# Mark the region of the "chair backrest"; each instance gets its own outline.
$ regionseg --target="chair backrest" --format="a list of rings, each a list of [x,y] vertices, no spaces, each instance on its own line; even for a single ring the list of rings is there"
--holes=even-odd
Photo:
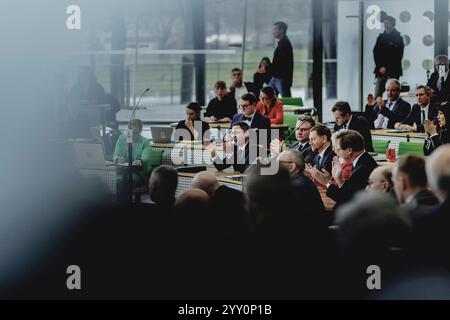
[[[407,142],[401,141],[399,145],[398,153],[399,157],[400,155],[409,154],[413,154],[423,156],[424,154],[423,147],[423,143],[413,142]]]
[[[373,140],[372,143],[374,149],[374,153],[375,152],[379,154],[386,154],[386,150],[388,147],[390,143],[390,141],[377,140]]]
[[[298,115],[296,114],[289,113],[285,113],[284,116],[284,124],[286,124],[288,125],[290,129],[294,129],[296,125],[298,117]]]
[[[302,106],[304,106],[303,101],[301,97],[287,97],[289,98],[284,97],[279,99],[282,103],[284,105]]]

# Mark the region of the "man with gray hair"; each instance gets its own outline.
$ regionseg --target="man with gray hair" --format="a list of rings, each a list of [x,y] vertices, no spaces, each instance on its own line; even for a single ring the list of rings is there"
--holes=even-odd
[[[434,61],[435,70],[432,74],[428,80],[427,86],[431,88],[432,92],[432,96],[434,96],[436,100],[435,102],[438,103],[446,101],[450,98],[450,82],[448,78],[449,70],[449,63],[447,55],[438,55]]]
[[[369,122],[373,121],[374,127],[376,129],[394,129],[396,123],[404,121],[407,117],[411,110],[411,105],[400,97],[401,85],[397,79],[391,79],[386,82],[387,100],[383,100],[380,96],[376,100],[371,100],[366,106],[365,112],[366,118]]]

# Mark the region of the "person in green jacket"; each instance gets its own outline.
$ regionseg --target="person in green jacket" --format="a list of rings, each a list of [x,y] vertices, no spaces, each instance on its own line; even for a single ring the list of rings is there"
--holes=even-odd
[[[132,156],[133,166],[137,166],[142,167],[142,170],[133,174],[133,186],[138,186],[147,185],[151,168],[150,160],[151,148],[149,140],[141,135],[143,127],[143,122],[139,119],[134,119],[131,121],[132,141]],[[113,157],[113,161],[117,163],[128,163],[128,146],[126,134],[121,134],[117,141]]]

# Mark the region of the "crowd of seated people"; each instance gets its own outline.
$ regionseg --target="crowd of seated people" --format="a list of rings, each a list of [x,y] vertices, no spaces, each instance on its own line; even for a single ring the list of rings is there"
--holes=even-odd
[[[145,261],[137,270],[145,274],[138,297],[202,298],[321,298],[365,297],[373,294],[366,287],[366,266],[377,263],[387,270],[387,286],[417,267],[450,268],[450,260],[445,253],[448,249],[450,220],[448,216],[450,180],[450,151],[447,121],[450,117],[445,86],[447,82],[434,75],[430,78],[429,85],[416,87],[416,104],[412,107],[400,97],[401,86],[398,80],[391,79],[386,82],[387,99],[369,99],[363,117],[353,114],[350,105],[344,101],[337,102],[331,110],[335,119],[334,134],[325,124],[318,124],[311,118],[298,118],[295,129],[296,143],[288,147],[282,139],[270,139],[270,161],[279,164],[275,174],[261,174],[266,165],[258,161],[261,141],[251,141],[252,130],[270,130],[272,124],[283,124],[283,106],[272,86],[263,86],[270,81],[270,60],[264,58],[254,76],[254,83],[244,82],[242,70],[234,68],[229,92],[224,81],[217,81],[214,87],[216,97],[209,102],[203,122],[199,103],[190,103],[186,108],[186,118],[177,124],[180,140],[203,140],[216,171],[230,170],[245,174],[242,192],[220,184],[215,171],[200,172],[193,178],[191,188],[177,197],[178,173],[173,167],[163,165],[151,171],[145,168],[136,179],[141,185],[148,183],[151,205],[125,209],[138,212],[126,225],[147,234],[125,239],[123,245],[136,246],[127,256],[132,258],[133,263],[119,265],[132,273],[134,264]],[[369,152],[373,151],[371,129],[405,129],[428,134],[423,149],[428,158],[412,155],[401,156],[394,165],[379,166]],[[142,121],[135,119],[131,121],[133,155],[133,165],[147,167],[151,149],[148,140],[142,137]],[[209,122],[230,122],[230,132],[222,141],[223,157],[219,156],[216,144],[209,139]],[[122,135],[118,140],[114,157],[115,162],[128,162],[126,136]],[[325,195],[336,202],[333,212],[326,212],[323,200]],[[109,294],[120,296],[123,288],[133,290],[130,284],[120,283]],[[112,225],[107,235],[112,238],[121,230],[119,225]],[[147,243],[151,245],[153,261],[149,262],[140,256],[148,253]],[[437,64],[446,63],[448,73],[448,62],[439,57]],[[145,223],[151,223],[151,232],[146,232]],[[111,256],[105,261],[114,261],[114,252],[108,252]],[[158,248],[157,241],[167,241]],[[160,215],[152,221],[151,214]],[[250,156],[256,149],[256,157]]]

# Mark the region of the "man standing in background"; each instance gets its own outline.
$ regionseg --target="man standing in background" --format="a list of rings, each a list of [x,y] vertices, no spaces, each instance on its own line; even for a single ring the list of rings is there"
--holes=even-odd
[[[398,79],[402,76],[402,61],[404,50],[404,42],[400,32],[395,29],[396,21],[392,16],[381,16],[384,23],[385,32],[378,36],[373,52],[375,63],[375,99],[378,97],[382,97],[385,89],[386,81],[391,78]]]
[[[288,27],[286,23],[280,21],[275,23],[273,29],[273,37],[278,40],[278,45],[275,50],[272,65],[273,76],[269,84],[271,86],[283,97],[291,97],[291,89],[293,78],[293,70],[294,66],[292,45],[289,39],[286,35],[287,29]]]

